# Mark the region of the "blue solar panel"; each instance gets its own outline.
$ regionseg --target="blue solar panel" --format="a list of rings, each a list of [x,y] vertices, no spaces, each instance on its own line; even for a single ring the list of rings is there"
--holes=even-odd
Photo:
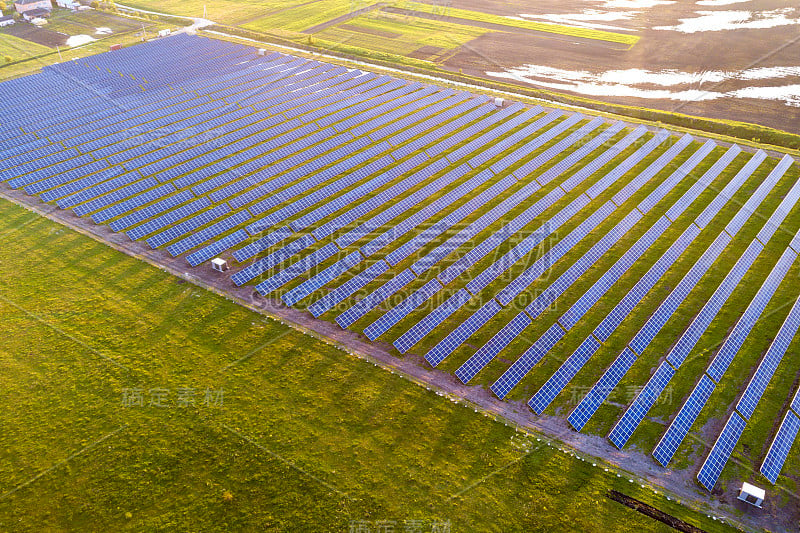
[[[246,230],[240,229],[205,247],[187,256],[186,258],[190,265],[196,266],[218,255],[222,252],[242,242],[248,238]]]
[[[272,292],[336,254],[339,250],[333,242],[328,244],[281,270],[255,286],[256,289],[263,297]]]
[[[116,220],[110,222],[109,226],[113,231],[117,232],[139,223],[147,219],[171,209],[192,199],[195,196],[189,191],[181,191],[174,195],[168,197],[151,205],[137,210],[130,214]]]
[[[791,189],[783,199],[778,207],[756,237],[761,243],[766,243],[778,229],[800,198],[800,180],[793,185]],[[773,171],[777,171],[778,167]]]
[[[713,294],[666,357],[676,368],[680,366],[689,354],[718,312],[762,250],[764,246],[754,240],[742,255]]]
[[[800,429],[800,418],[791,411],[787,411],[783,421],[770,447],[760,468],[760,472],[773,484],[775,484]]]
[[[174,257],[194,248],[216,236],[237,226],[247,221],[252,216],[246,211],[239,211],[213,224],[194,233],[167,247],[167,251]],[[236,244],[245,240],[246,236],[241,238],[236,242],[232,243],[231,246]]]
[[[480,292],[523,257],[533,250],[534,246],[538,244],[551,234],[556,232],[558,227],[588,204],[588,197],[580,196],[533,233],[524,239],[498,260],[468,282],[467,287],[474,295]],[[612,213],[616,207],[610,200],[590,215],[566,236],[505,287],[501,292],[505,296],[502,301],[528,287],[574,246],[584,238]],[[449,276],[453,273],[442,272]]]
[[[286,305],[292,306],[322,287],[362,261],[363,257],[358,251],[354,251],[296,287],[291,290],[282,296],[282,299]]]
[[[685,437],[688,433],[711,394],[717,385],[703,373],[700,380],[682,407],[653,451],[653,456],[661,465],[666,467],[669,463]]]
[[[271,232],[268,234],[250,243],[243,247],[232,252],[233,257],[240,263],[252,257],[289,237],[292,233],[290,229],[284,226]]]
[[[124,173],[124,169],[117,167],[112,167],[86,177],[83,172],[71,171],[59,177],[65,177],[69,182],[55,188],[46,191],[40,194],[40,198],[45,202],[49,202],[77,192],[89,187],[94,186],[119,176]],[[131,181],[141,178],[137,175],[131,175]],[[76,200],[72,205],[80,203]]]
[[[439,275],[439,279],[445,284],[450,282],[467,269],[512,235],[516,231],[534,219],[564,195],[563,191],[556,189],[527,208],[524,212],[477,246],[473,248],[451,265],[444,269]],[[497,220],[524,201],[541,188],[537,182],[530,182],[504,200],[475,223],[469,226],[450,239],[450,243],[445,243],[445,248],[451,250],[468,241],[472,235],[493,221]]]
[[[700,229],[691,224],[684,232],[642,277],[638,280],[634,286],[603,320],[595,329],[593,333],[600,341],[605,342],[628,315],[638,305],[661,278],[700,233]]]
[[[159,199],[169,194],[176,192],[175,186],[170,183],[166,183],[129,199],[113,205],[95,213],[91,217],[94,223],[101,223],[121,215],[127,212]]]
[[[664,326],[673,314],[731,241],[731,237],[723,231],[696,262],[663,302],[659,306],[655,312],[629,343],[629,347],[640,356],[653,339]]]
[[[759,150],[737,174],[723,189],[695,220],[695,222],[699,227],[704,228],[728,202],[766,157],[765,153]],[[665,215],[673,221],[685,208],[674,207]],[[705,188],[710,182],[704,179],[696,184]],[[694,187],[685,194],[689,195],[693,193]],[[673,210],[679,212],[674,214]]]
[[[394,277],[383,284],[377,289],[356,303],[351,307],[336,317],[336,322],[343,328],[347,328],[397,291],[415,279],[415,277],[411,271],[406,269]]]
[[[792,401],[791,405],[791,409],[793,409],[796,413],[800,414],[800,390],[799,388]]]
[[[435,367],[439,364],[503,308],[494,300],[490,300],[457,327],[431,349],[425,356],[425,358],[431,366]]]
[[[187,233],[207,224],[215,219],[227,214],[230,212],[230,207],[225,203],[202,212],[176,225],[171,226],[167,229],[145,240],[149,246],[154,249],[162,245],[174,240]]]
[[[540,188],[537,182],[531,182],[480,217],[480,218],[445,241],[423,257],[417,260],[411,267],[418,275],[428,270],[464,244],[468,242],[478,234],[500,219],[504,215]]]
[[[136,240],[190,215],[202,209],[209,207],[212,203],[206,198],[200,198],[190,203],[168,212],[147,222],[127,231],[126,234],[132,240]]]
[[[142,192],[150,188],[155,187],[159,183],[150,177],[105,194],[94,198],[85,203],[79,204],[73,208],[73,212],[79,216],[83,216],[103,208],[115,202],[118,202],[131,196]]]
[[[561,186],[564,190],[569,191],[576,187],[615,158],[639,138],[646,133],[647,129],[643,126],[639,126],[628,134],[622,139],[570,176]],[[616,174],[623,170],[628,171],[635,161],[642,160],[639,156],[650,152],[665,139],[663,135],[656,138],[652,139],[624,161],[618,165]]]
[[[567,359],[528,402],[529,407],[536,413],[541,415],[547,407],[582,368],[591,357],[600,347],[600,343],[593,337],[589,335],[581,344]]]
[[[389,265],[382,260],[379,261],[344,283],[312,304],[308,309],[312,314],[316,318],[327,312],[365,286],[379,276],[389,270]]]
[[[374,341],[428,299],[435,293],[441,289],[443,285],[435,278],[430,280],[404,300],[364,329],[364,333],[369,339]]]
[[[665,217],[662,217],[641,236],[635,244],[629,248],[617,262],[603,274],[600,279],[575,302],[559,319],[559,323],[567,330],[571,329],[590,308],[596,304],[599,300],[662,234],[669,227],[670,223]]]
[[[726,424],[701,468],[698,474],[697,479],[708,491],[712,490],[745,427],[746,421],[734,412],[731,416]]]
[[[785,156],[772,171],[759,185],[755,192],[750,194],[745,204],[728,224],[724,230],[734,237],[741,228],[767,196],[795,160],[789,156]],[[768,240],[769,236],[764,238]]]
[[[551,326],[530,348],[519,357],[499,379],[492,384],[491,389],[498,398],[503,399],[524,377],[552,348],[564,335],[565,332],[557,323]]]
[[[238,286],[242,285],[262,275],[280,264],[289,258],[310,246],[316,242],[311,235],[306,234],[292,241],[262,258],[242,269],[231,276],[231,281]]]
[[[636,356],[633,352],[626,348],[620,354],[602,376],[592,387],[586,395],[568,417],[568,421],[577,431],[581,431],[585,425],[591,418],[627,372],[636,360]]]
[[[470,299],[471,295],[465,290],[461,289],[454,294],[441,305],[434,310],[398,338],[393,344],[401,353],[405,353],[431,332],[435,328],[462,306]]]
[[[532,140],[524,143],[522,147],[513,151],[495,163],[491,165],[490,169],[495,173],[499,173],[527,156],[537,150],[543,145],[574,126],[585,118],[579,113],[575,113],[568,117],[562,122],[538,136]],[[600,125],[600,122],[596,120],[584,127],[578,136],[566,146],[573,144],[578,138],[582,137]]]
[[[531,324],[531,320],[526,313],[522,312],[517,315],[497,333],[472,356],[456,370],[455,374],[462,382],[466,384],[520,334],[527,326]]]
[[[379,213],[335,241],[341,246],[348,246],[356,241],[377,231],[390,221],[408,210],[437,196],[440,192],[460,178],[462,174],[463,165],[458,168],[396,203],[389,208]],[[453,225],[512,185],[515,181],[511,178],[505,178],[469,200],[458,208],[419,235],[415,239],[425,238],[431,239]],[[489,180],[492,176],[491,172],[487,170],[469,180],[473,186],[473,190]],[[451,192],[460,196],[466,193],[468,189],[463,184]],[[440,200],[450,196],[446,195],[434,201],[440,205],[439,212],[447,206]],[[391,264],[397,261],[390,255],[385,259]],[[371,248],[372,242],[364,247]],[[396,224],[393,229],[398,232]]]
[[[471,281],[468,287],[472,293],[477,293],[521,259],[529,254],[543,241],[552,234],[557,232],[558,228],[587,206],[589,202],[588,196],[582,195],[571,202],[538,228],[517,243],[513,248]],[[576,229],[577,233],[571,233],[564,240],[573,241],[575,236],[585,231],[586,227],[599,224],[613,209],[613,205],[606,204],[593,214]],[[528,274],[527,270],[523,275]]]
[[[689,145],[693,139],[690,134],[685,134],[680,140],[662,154],[644,170],[626,184],[612,199],[619,207],[646,183],[665,167]],[[587,194],[594,199],[599,195],[646,156],[649,152],[640,155],[637,150],[638,159],[629,163],[625,162],[607,174],[599,181],[587,190]],[[651,142],[656,147],[668,137],[668,132],[660,131],[643,148],[647,147]]]
[[[673,204],[667,212],[665,216],[671,220],[676,220],[699,196],[718,176],[724,169],[728,167],[741,151],[739,147],[734,145],[718,160],[714,163],[710,169],[690,187],[678,201]],[[727,186],[730,192],[735,192],[736,188],[741,184],[740,179],[735,178]],[[712,212],[716,213],[725,203],[718,205],[704,217],[705,221],[710,220],[709,215],[713,217]],[[721,194],[726,194],[723,190]],[[696,223],[700,219],[696,219]]]
[[[642,389],[638,393],[629,407],[611,431],[608,438],[617,448],[622,449],[638,426],[655,403],[674,375],[676,371],[667,361],[663,361]]]
[[[604,236],[588,251],[554,282],[540,294],[533,301],[525,310],[535,318],[550,307],[557,298],[582,275],[605,253],[635,225],[643,216],[635,209]],[[503,305],[507,305],[526,287],[527,279],[524,274],[508,284],[496,297]]]
[[[724,342],[722,346],[713,359],[707,371],[708,375],[718,383],[719,383],[727,369],[761,315],[788,271],[796,259],[797,255],[791,248],[787,248],[764,282],[755,296]]]
[[[760,399],[767,388],[784,355],[800,327],[800,298],[794,304],[791,310],[749,382],[736,407],[737,411],[746,419],[750,419]]]
[[[667,196],[671,190],[687,176],[691,174],[695,167],[711,153],[716,146],[713,141],[709,140],[691,156],[674,172],[643,200],[637,207],[644,215]]]
[[[476,169],[483,164],[520,142],[546,125],[551,123],[565,113],[560,110],[552,110],[543,117],[539,118],[529,125],[515,132],[503,137],[499,142],[493,143],[485,146],[483,150],[473,157],[468,161],[471,166]],[[530,144],[530,151],[537,148],[554,135],[548,136],[546,132],[538,137],[546,138],[541,140],[537,137],[531,141],[527,142],[523,145],[523,149],[527,148]],[[557,126],[551,130],[559,129]],[[559,131],[563,131],[562,127]]]
[[[408,257],[415,251],[455,225],[467,216],[515,183],[513,178],[508,177],[501,180],[479,194],[473,197],[452,212],[417,234],[410,240],[387,255],[386,260],[391,264],[396,264]],[[432,216],[440,213],[453,202],[475,190],[492,177],[491,171],[483,171],[466,182],[433,202],[404,221],[396,225],[374,239],[361,249],[373,253],[390,243],[423,221]]]

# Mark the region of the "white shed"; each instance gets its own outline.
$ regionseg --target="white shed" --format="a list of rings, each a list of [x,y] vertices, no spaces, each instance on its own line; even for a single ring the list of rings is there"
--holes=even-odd
[[[221,258],[217,257],[217,258],[212,259],[211,263],[212,269],[221,272],[227,271],[228,267],[227,261]]]
[[[765,490],[745,482],[744,482],[738,496],[738,499],[755,506],[761,509],[765,496]]]

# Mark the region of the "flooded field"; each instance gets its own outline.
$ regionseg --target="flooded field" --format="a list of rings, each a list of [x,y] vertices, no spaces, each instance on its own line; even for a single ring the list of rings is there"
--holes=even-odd
[[[453,7],[481,9],[517,19],[563,24],[639,35],[641,40],[632,47],[611,47],[604,43],[514,34],[492,34],[478,38],[459,49],[445,64],[449,68],[524,85],[581,95],[613,103],[642,106],[703,116],[746,121],[800,133],[800,7],[797,2],[764,0],[697,0],[692,2],[665,0],[586,0],[568,1],[546,0],[503,4],[473,0],[454,0]]]

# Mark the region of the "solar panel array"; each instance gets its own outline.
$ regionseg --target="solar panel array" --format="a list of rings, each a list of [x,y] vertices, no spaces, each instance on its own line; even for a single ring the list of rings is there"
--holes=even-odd
[[[777,334],[765,318],[776,295],[795,289],[788,274],[800,252],[800,234],[778,251],[800,197],[800,182],[789,176],[793,159],[771,160],[763,151],[745,155],[737,145],[723,150],[714,143],[566,111],[513,103],[498,108],[486,97],[276,53],[259,56],[253,48],[195,36],[176,36],[44,68],[38,74],[0,84],[9,101],[0,111],[0,177],[7,185],[85,218],[80,224],[107,224],[111,230],[199,269],[216,256],[230,260],[233,286],[250,285],[261,295],[393,345],[399,354],[418,352],[432,367],[445,366],[466,384],[483,374],[499,399],[526,388],[536,392],[527,401],[533,413],[542,414],[576,381],[589,386],[567,419],[580,432],[622,383],[648,376],[607,437],[622,449],[676,377],[697,385],[672,418],[652,455],[668,466],[720,384],[732,379],[727,369],[746,357],[743,343],[756,335],[774,338],[739,395],[735,408],[697,476],[701,484],[711,490],[766,393],[771,393],[783,359],[800,325],[796,302]],[[792,449],[800,424],[800,395],[798,391],[764,457],[761,472],[775,484]],[[693,377],[685,364],[714,325],[726,333],[705,372]],[[725,307],[744,285],[758,289],[734,324],[720,324]],[[713,293],[685,326],[667,327],[682,318],[704,284]],[[23,115],[15,111],[29,93],[38,97],[37,112]],[[607,344],[621,340],[623,348],[608,366]],[[671,347],[662,359],[651,346],[664,336]],[[630,323],[636,326],[631,339],[621,338]]]

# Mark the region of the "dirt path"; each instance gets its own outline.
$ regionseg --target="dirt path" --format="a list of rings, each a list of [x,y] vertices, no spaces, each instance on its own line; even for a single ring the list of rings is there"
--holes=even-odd
[[[376,3],[335,18],[302,31],[302,33],[311,34],[322,31],[328,28],[357,17],[363,14],[374,10],[383,8],[387,5],[383,3]]]

